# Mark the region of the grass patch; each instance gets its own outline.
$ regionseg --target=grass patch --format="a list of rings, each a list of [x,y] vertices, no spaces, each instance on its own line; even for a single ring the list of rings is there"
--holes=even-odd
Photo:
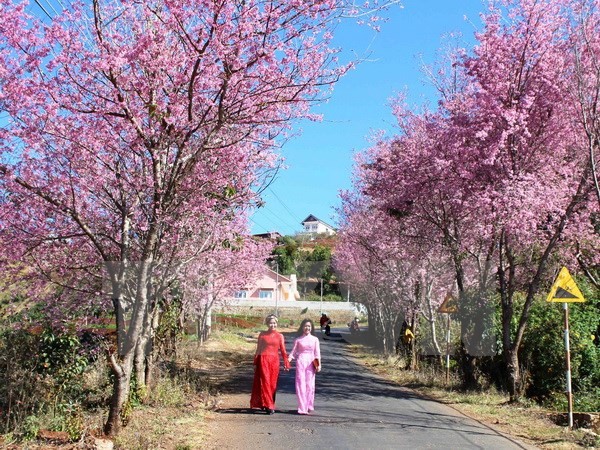
[[[205,419],[206,411],[201,405],[192,401],[187,405],[176,407],[145,407],[137,408],[129,424],[115,439],[115,448],[125,450],[148,450],[160,448],[202,448],[206,438],[205,427],[201,426]]]
[[[248,364],[253,354],[256,340],[251,338],[252,331],[228,330],[215,331],[209,340],[200,346],[197,341],[190,339],[183,340],[178,349],[178,358],[157,368],[155,380],[152,384],[152,393],[149,403],[135,408],[130,422],[115,439],[115,445],[117,449],[147,450],[160,448],[179,449],[194,449],[203,447],[207,437],[205,422],[209,411],[218,407],[221,384],[235,373],[235,368],[242,364]]]

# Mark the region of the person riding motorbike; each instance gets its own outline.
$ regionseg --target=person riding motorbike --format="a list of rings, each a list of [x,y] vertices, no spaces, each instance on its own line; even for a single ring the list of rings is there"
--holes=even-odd
[[[328,317],[326,313],[322,313],[320,320],[320,325],[322,334],[324,332],[326,336],[330,336],[330,330],[332,322],[330,318]]]
[[[349,328],[351,333],[353,334],[360,331],[360,329],[357,316],[355,317],[348,325]]]

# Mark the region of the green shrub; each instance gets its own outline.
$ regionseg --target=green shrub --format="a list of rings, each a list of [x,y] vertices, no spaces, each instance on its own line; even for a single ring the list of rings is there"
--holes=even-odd
[[[555,304],[538,301],[532,308],[522,348],[522,359],[528,378],[527,396],[535,399],[547,405],[563,408],[566,403],[565,388],[565,367],[564,320],[562,304]],[[572,387],[578,410],[599,411],[600,402],[597,387],[600,383],[600,348],[595,341],[595,335],[598,325],[599,299],[595,298],[593,292],[585,289],[585,283],[582,282],[586,303],[573,303],[569,307],[569,335]]]
[[[36,415],[31,415],[26,417],[23,421],[22,428],[22,432],[25,440],[30,440],[36,438],[40,429],[40,420]]]
[[[68,432],[72,439],[76,440],[80,438],[84,428],[83,419],[83,410],[86,404],[90,405],[89,399],[94,399],[95,404],[105,403],[107,396],[107,376],[102,364],[96,359],[99,342],[87,339],[83,342],[75,331],[39,326],[27,328],[6,328],[0,331],[0,433],[5,434],[11,432],[25,440],[35,437],[40,428]]]

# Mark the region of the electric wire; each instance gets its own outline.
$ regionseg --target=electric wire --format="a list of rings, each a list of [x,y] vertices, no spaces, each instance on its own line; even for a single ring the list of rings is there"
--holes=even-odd
[[[279,197],[272,189],[269,185],[268,189],[279,202],[290,215],[294,220],[300,223],[301,221],[288,207]]]
[[[283,225],[284,228],[290,228],[292,229],[297,228],[298,225],[292,224],[288,222],[280,215],[277,214],[268,207],[264,205],[261,209],[266,213],[267,213],[272,217],[274,218],[273,222],[275,222],[280,225]]]
[[[53,18],[48,12],[42,5],[39,0],[34,0],[35,2],[39,7],[46,15],[51,21]]]
[[[253,223],[258,227],[262,229],[263,230],[267,233],[271,231],[271,230],[268,229],[263,225],[259,223],[251,217],[249,220]]]
[[[45,2],[54,13],[56,17],[57,16],[60,15],[59,13],[54,6],[49,0],[45,0]],[[36,4],[37,2],[39,6],[39,2],[36,0]]]

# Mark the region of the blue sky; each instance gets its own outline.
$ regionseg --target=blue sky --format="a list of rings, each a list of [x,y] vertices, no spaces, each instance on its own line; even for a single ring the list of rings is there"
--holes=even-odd
[[[421,70],[421,61],[430,64],[435,61],[437,53],[444,43],[444,37],[451,33],[460,33],[465,47],[470,48],[474,42],[474,33],[482,25],[478,14],[485,9],[481,0],[404,0],[402,9],[397,4],[384,14],[389,18],[378,33],[349,22],[339,28],[334,45],[342,48],[345,55],[368,56],[368,60],[349,73],[338,82],[329,101],[315,108],[314,112],[323,115],[323,122],[301,122],[296,128],[302,131],[301,135],[287,142],[282,149],[288,168],[279,172],[276,178],[263,194],[265,206],[257,210],[251,217],[252,234],[276,231],[291,236],[302,229],[301,222],[310,214],[334,226],[338,226],[334,208],[339,205],[339,190],[351,188],[351,172],[354,153],[369,147],[369,136],[380,129],[394,134],[394,121],[388,101],[398,93],[407,91],[409,104],[436,103],[435,92],[426,82]]]

